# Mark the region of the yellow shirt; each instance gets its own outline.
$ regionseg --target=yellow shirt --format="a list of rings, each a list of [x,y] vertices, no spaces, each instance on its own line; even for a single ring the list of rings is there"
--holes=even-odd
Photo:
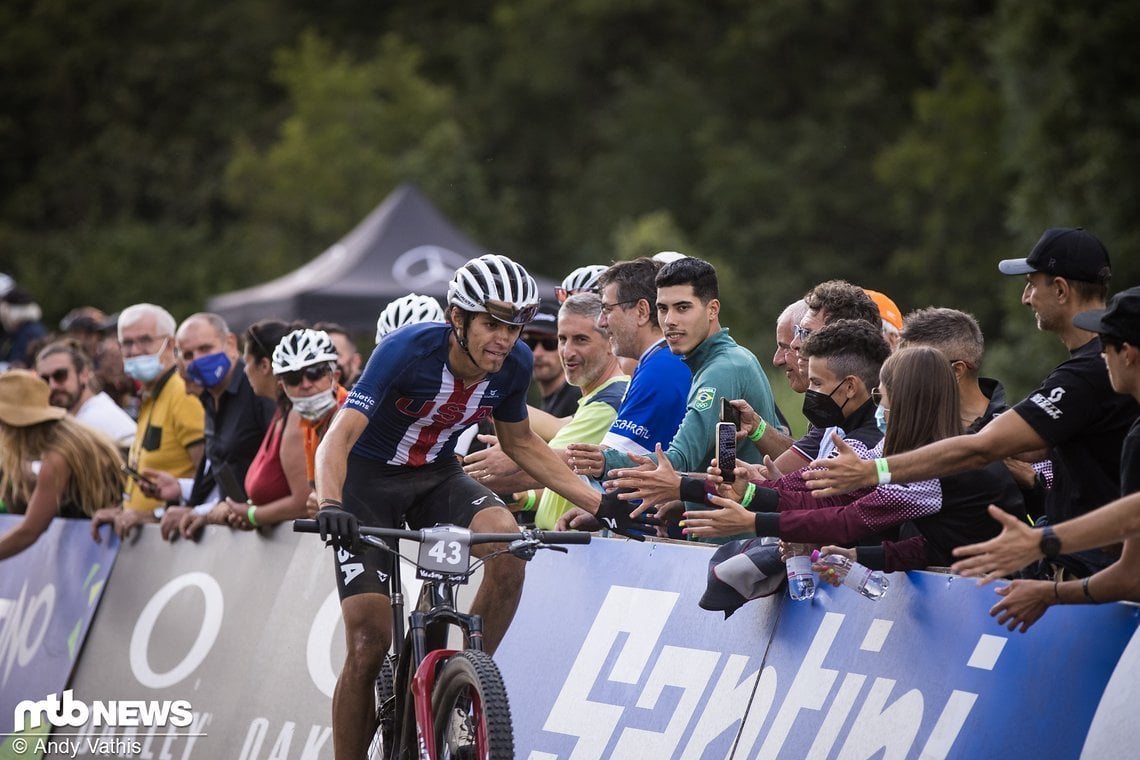
[[[129,453],[129,463],[139,470],[152,469],[165,471],[179,478],[194,477],[196,467],[186,448],[204,440],[204,410],[198,397],[187,393],[184,381],[172,367],[165,378],[158,381],[154,392],[144,397],[140,407],[137,432]],[[164,504],[162,501],[143,496],[135,481],[130,479],[123,508],[149,511]]]

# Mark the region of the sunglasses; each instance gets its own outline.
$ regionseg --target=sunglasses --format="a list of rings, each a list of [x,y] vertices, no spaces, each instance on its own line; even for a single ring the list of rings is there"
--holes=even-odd
[[[286,385],[293,386],[299,386],[305,378],[311,382],[317,382],[323,378],[331,372],[331,368],[326,365],[314,365],[298,370],[290,371],[282,373],[278,376]]]
[[[41,374],[40,377],[45,383],[51,384],[52,382],[57,383],[63,383],[70,377],[71,371],[69,368],[60,368],[47,375]]]
[[[537,346],[541,346],[546,352],[554,352],[558,347],[558,341],[557,337],[551,336],[546,336],[528,335],[522,337],[522,341],[533,351]]]
[[[814,331],[813,329],[801,327],[800,325],[793,325],[793,332],[794,338],[798,338],[801,342],[805,341]]]
[[[518,326],[524,325],[530,322],[538,312],[540,306],[536,304],[520,307],[516,307],[506,302],[494,300],[486,300],[483,305],[489,315],[498,320],[507,324]]]
[[[882,399],[883,397],[882,392],[878,386],[877,386],[871,390],[871,397],[874,404],[878,406],[882,406]],[[883,408],[889,411],[889,408],[885,407]]]

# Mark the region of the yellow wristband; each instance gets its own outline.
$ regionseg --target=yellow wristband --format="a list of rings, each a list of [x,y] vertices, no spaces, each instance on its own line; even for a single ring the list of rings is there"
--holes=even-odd
[[[255,513],[257,508],[254,504],[250,504],[247,513],[247,519],[250,524],[255,527],[259,527],[257,520],[255,518]]]
[[[884,485],[891,482],[891,474],[889,470],[888,463],[886,458],[878,458],[874,460],[878,478],[878,485]]]
[[[766,421],[760,417],[758,425],[754,431],[748,435],[750,441],[757,442],[761,439],[765,432],[767,427]]]
[[[749,482],[744,493],[741,503],[742,506],[747,507],[750,505],[754,497],[757,487],[755,483]]]

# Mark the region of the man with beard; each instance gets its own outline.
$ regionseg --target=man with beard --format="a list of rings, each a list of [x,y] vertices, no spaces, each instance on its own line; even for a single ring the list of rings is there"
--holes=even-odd
[[[123,451],[129,449],[134,439],[136,428],[136,422],[103,391],[95,392],[90,359],[73,340],[61,340],[52,343],[40,350],[35,361],[35,371],[49,385],[50,391],[49,403],[53,406],[63,408],[86,425],[105,434]]]

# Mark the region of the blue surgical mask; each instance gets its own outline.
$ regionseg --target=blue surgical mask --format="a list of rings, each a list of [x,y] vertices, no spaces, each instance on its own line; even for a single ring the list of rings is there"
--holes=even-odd
[[[156,353],[130,357],[125,357],[123,361],[125,371],[128,376],[144,384],[150,383],[158,377],[164,370],[161,360],[161,356],[165,349],[169,338],[163,340],[160,348]]]
[[[228,355],[224,352],[219,352],[197,358],[186,367],[186,374],[194,382],[206,388],[213,388],[220,384],[225,378],[232,367],[232,363]]]
[[[881,405],[877,405],[874,416],[879,431],[885,436],[887,431],[886,409]]]

